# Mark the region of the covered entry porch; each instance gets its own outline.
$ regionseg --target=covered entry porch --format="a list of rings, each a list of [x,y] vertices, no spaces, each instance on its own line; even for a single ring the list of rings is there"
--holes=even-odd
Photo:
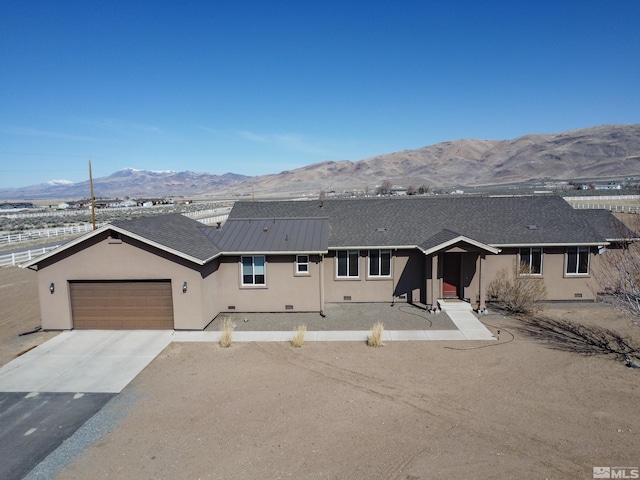
[[[425,285],[426,299],[425,303],[433,308],[437,307],[439,299],[459,299],[470,303],[472,307],[481,310],[486,309],[485,305],[487,282],[483,275],[483,269],[487,255],[497,255],[501,250],[465,236],[448,231],[442,231],[419,246],[425,256]]]

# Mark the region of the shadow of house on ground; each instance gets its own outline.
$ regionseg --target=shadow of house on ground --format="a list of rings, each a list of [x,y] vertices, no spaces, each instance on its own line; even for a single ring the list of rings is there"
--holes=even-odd
[[[617,332],[603,327],[580,324],[567,320],[558,320],[542,315],[528,317],[522,316],[516,318],[521,322],[516,328],[522,335],[545,342],[550,348],[585,355],[612,355],[618,360],[624,361],[628,364],[633,363],[632,359],[640,359],[640,347],[631,338],[622,336]]]

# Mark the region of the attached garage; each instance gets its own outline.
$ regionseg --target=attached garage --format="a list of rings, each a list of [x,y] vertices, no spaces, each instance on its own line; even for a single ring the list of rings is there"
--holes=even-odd
[[[69,281],[73,329],[174,329],[173,303],[171,281]]]

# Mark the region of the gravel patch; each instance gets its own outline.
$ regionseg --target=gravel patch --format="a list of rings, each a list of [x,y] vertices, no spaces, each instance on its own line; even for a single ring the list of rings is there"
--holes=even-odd
[[[301,324],[305,324],[308,331],[338,331],[369,330],[376,323],[380,321],[384,324],[385,330],[456,330],[456,326],[444,312],[432,314],[420,307],[404,303],[392,305],[388,303],[360,303],[356,304],[327,304],[324,311],[325,317],[320,316],[318,312],[262,313],[222,312],[207,326],[206,330],[219,331],[221,322],[226,318],[230,318],[235,325],[235,331],[285,331],[292,330]]]

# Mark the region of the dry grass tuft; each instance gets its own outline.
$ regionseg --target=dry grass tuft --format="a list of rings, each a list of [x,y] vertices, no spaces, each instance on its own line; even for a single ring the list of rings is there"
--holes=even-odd
[[[304,342],[304,338],[307,330],[307,326],[304,324],[299,324],[294,331],[294,335],[291,341],[291,345],[294,347],[300,347],[302,346]]]
[[[230,318],[226,318],[221,322],[220,331],[221,333],[219,342],[220,346],[225,347],[230,347],[232,342],[233,330],[234,330],[233,323]]]
[[[371,346],[376,347],[384,346],[384,341],[383,343],[382,337],[384,330],[384,326],[382,322],[377,322],[372,328],[371,332],[367,339],[367,345]]]

